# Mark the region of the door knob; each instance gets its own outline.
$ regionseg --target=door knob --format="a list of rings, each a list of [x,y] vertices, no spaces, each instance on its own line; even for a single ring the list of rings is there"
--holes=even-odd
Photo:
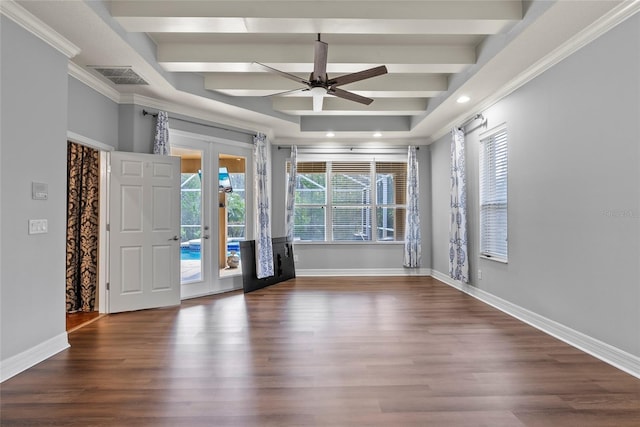
[[[209,239],[211,237],[208,235],[203,235],[204,240],[205,239]]]
[[[178,241],[179,239],[180,238],[176,235],[171,238],[167,240],[169,240]]]

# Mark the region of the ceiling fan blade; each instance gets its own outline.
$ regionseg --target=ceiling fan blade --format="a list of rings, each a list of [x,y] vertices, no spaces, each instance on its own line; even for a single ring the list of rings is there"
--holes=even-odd
[[[268,66],[264,64],[258,62],[254,62],[254,64],[256,64],[268,71],[271,72],[278,74],[281,76],[305,85],[309,85],[311,83],[310,82],[302,78],[295,75],[284,72]]]
[[[312,81],[323,81],[323,82],[327,80],[326,73],[328,53],[328,44],[320,40],[320,34],[318,34],[318,39],[315,43],[314,54],[314,67],[312,77]]]
[[[373,99],[361,96],[354,93],[337,88],[332,87],[326,92],[329,94],[341,98],[367,105],[371,104],[373,101]]]
[[[264,96],[266,97],[281,96],[285,96],[291,94],[297,93],[300,92],[308,91],[311,89],[307,88],[300,88],[296,89],[280,92],[267,95]]]
[[[341,76],[332,79],[327,82],[328,86],[334,87],[366,79],[385,74],[388,72],[386,66],[383,65],[362,71]]]

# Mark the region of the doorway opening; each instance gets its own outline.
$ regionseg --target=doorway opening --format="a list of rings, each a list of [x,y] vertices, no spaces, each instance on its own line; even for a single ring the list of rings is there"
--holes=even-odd
[[[67,216],[66,245],[66,303],[67,331],[74,329],[99,317],[98,304],[100,221],[100,205],[101,171],[100,150],[69,141],[67,147]]]

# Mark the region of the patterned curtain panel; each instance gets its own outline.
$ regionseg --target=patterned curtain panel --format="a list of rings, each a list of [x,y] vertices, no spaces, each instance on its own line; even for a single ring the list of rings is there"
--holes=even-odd
[[[94,311],[97,282],[99,215],[99,151],[94,149],[70,142],[68,142],[67,213],[66,282],[66,312],[89,311]]]
[[[157,117],[156,128],[156,132],[154,140],[153,150],[153,154],[166,155],[166,156],[170,155],[169,134],[169,129],[168,116],[167,112],[159,111]]]
[[[467,215],[465,152],[465,138],[464,133],[461,129],[455,128],[452,131],[451,154],[450,211],[449,244],[449,273],[450,277],[464,283],[469,283],[469,272],[467,242]]]
[[[406,198],[407,202],[406,213],[406,223],[404,241],[404,251],[403,264],[405,267],[416,268],[420,266],[421,260],[421,239],[419,209],[419,179],[417,155],[417,148],[411,145],[408,150],[407,175]]]
[[[293,242],[294,238],[294,226],[295,218],[294,214],[295,204],[295,196],[297,173],[297,146],[291,146],[290,169],[287,186],[286,205],[286,222],[285,226],[287,239]]]
[[[254,138],[254,189],[255,193],[257,214],[256,227],[256,268],[257,278],[264,278],[274,276],[273,253],[270,224],[270,210],[268,188],[268,177],[269,165],[267,151],[266,135],[259,133]]]

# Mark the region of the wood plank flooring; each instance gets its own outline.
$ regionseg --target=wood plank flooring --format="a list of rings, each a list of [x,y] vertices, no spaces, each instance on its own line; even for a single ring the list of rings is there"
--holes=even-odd
[[[299,278],[248,294],[234,293],[185,301],[180,307],[107,315],[69,335],[71,348],[6,381],[1,387],[1,426],[449,426],[640,426],[640,381],[429,277],[369,278]]]
[[[66,328],[67,332],[71,332],[92,322],[96,320],[102,315],[97,311],[90,312],[86,312],[66,313]]]

